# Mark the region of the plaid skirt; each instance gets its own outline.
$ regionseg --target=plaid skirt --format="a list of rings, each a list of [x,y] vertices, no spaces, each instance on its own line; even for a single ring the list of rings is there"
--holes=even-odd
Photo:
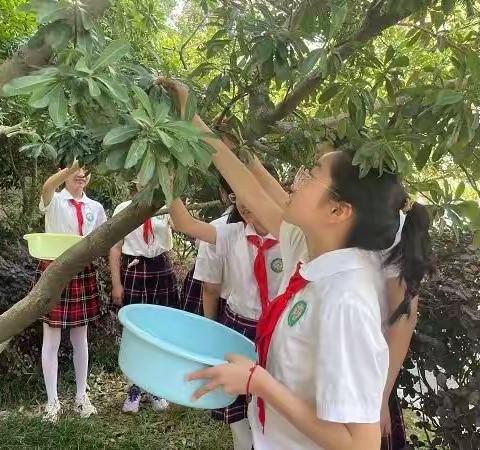
[[[227,305],[224,310],[219,322],[228,327],[242,334],[254,342],[255,339],[257,321],[246,318],[235,313]],[[248,403],[245,394],[237,398],[235,402],[225,408],[212,410],[212,418],[222,421],[227,424],[235,423],[244,419],[247,418]]]
[[[391,419],[391,434],[388,436],[382,437],[382,441],[381,450],[404,450],[406,447],[406,436],[401,406],[395,390],[391,394],[389,401],[389,407]]]
[[[60,302],[54,306],[52,310],[41,319],[51,327],[64,329],[84,326],[100,317],[100,309],[96,273],[94,267],[90,265],[72,279],[62,293]],[[34,283],[36,284],[43,273],[52,262],[41,260],[38,265],[35,274]]]
[[[188,312],[203,316],[203,299],[202,282],[193,277],[195,270],[195,264],[192,269],[187,274],[183,282],[181,298],[182,300],[182,309]],[[219,299],[218,316],[220,319],[223,315],[226,304],[226,300],[222,298]]]
[[[164,253],[154,258],[136,257],[128,255],[122,255],[121,274],[122,282],[124,290],[124,305],[135,304],[151,304],[179,308],[180,302],[177,279],[170,259],[168,254]]]

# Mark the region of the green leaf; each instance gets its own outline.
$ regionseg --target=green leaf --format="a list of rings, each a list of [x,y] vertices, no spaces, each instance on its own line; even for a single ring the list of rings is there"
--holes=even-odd
[[[49,156],[52,160],[56,160],[57,156],[57,152],[55,148],[50,144],[46,143],[43,147],[44,153],[48,158]]]
[[[144,90],[137,86],[133,86],[133,90],[135,94],[135,97],[141,105],[145,110],[148,115],[152,118],[154,118],[154,115],[152,107],[150,100],[148,96],[145,92]]]
[[[322,104],[327,102],[335,96],[341,89],[343,85],[340,83],[333,83],[324,90],[318,98],[318,103]]]
[[[56,20],[63,19],[67,18],[71,13],[71,8],[68,8],[62,5],[57,2],[51,3],[52,2],[43,1],[41,4],[37,3],[38,7],[35,8],[37,15],[37,23],[44,24],[56,21]]]
[[[464,181],[461,181],[458,185],[455,192],[455,199],[460,199],[462,196],[465,190],[465,185]]]
[[[103,140],[103,144],[106,146],[110,146],[118,144],[134,138],[139,133],[140,129],[135,126],[130,126],[122,126],[114,128],[107,133]]]
[[[173,184],[173,196],[176,198],[180,196],[185,190],[187,186],[188,180],[188,170],[180,166],[179,166],[175,172],[175,176]]]
[[[146,186],[152,178],[155,172],[156,162],[153,154],[149,151],[147,151],[144,158],[138,175],[139,183],[142,186]]]
[[[37,109],[41,109],[47,107],[50,101],[51,95],[55,88],[55,85],[48,85],[46,86],[37,87],[33,92],[29,100],[28,104],[32,107]]]
[[[274,44],[271,38],[267,36],[262,39],[258,41],[254,48],[257,57],[257,61],[262,64],[266,62],[272,58],[274,48]]]
[[[480,58],[475,52],[471,51],[469,51],[466,58],[467,66],[472,74],[476,79],[480,79]]]
[[[133,111],[132,110],[131,116],[140,126],[145,127],[150,127],[152,126],[152,122],[151,118],[149,118],[147,114],[143,108],[139,108]]]
[[[170,148],[170,151],[177,160],[184,166],[189,167],[193,166],[195,161],[190,148],[182,141],[177,141],[175,145]]]
[[[159,102],[154,104],[155,120],[160,123],[164,123],[166,120],[168,116],[168,114],[170,110],[170,104],[164,99],[163,99]]]
[[[175,140],[169,135],[163,131],[161,130],[157,130],[157,133],[163,143],[167,148],[171,148],[175,143]]]
[[[51,75],[45,74],[40,75],[33,75],[16,78],[4,85],[3,90],[4,95],[8,97],[17,95],[28,94],[33,91],[37,87],[52,84],[56,82],[57,78]]]
[[[391,62],[390,67],[405,67],[409,66],[410,61],[408,56],[404,55],[396,58]]]
[[[191,121],[195,115],[197,111],[197,99],[195,95],[190,91],[189,91],[186,104],[185,111],[185,115],[184,120],[189,121]]]
[[[106,159],[106,166],[111,170],[119,170],[124,168],[125,161],[127,153],[125,148],[117,148],[111,151],[110,151]]]
[[[75,69],[76,71],[88,74],[92,74],[92,69],[88,67],[86,57],[83,56],[79,58],[75,66]]]
[[[147,148],[147,140],[145,139],[139,138],[133,141],[131,145],[124,165],[125,169],[128,169],[135,166],[143,157]]]
[[[385,64],[391,61],[393,58],[395,54],[395,49],[390,45],[387,49],[385,55]]]
[[[98,58],[95,62],[92,67],[92,71],[96,71],[100,69],[112,64],[116,62],[122,58],[128,53],[130,49],[130,44],[127,42],[118,40],[110,43],[102,52]]]
[[[276,57],[274,61],[274,70],[276,78],[279,84],[291,78],[291,71],[287,61],[282,59],[278,57]]]
[[[206,95],[208,102],[212,103],[217,100],[217,98],[222,88],[223,82],[223,75],[217,75],[210,83],[206,91]]]
[[[167,206],[169,206],[173,200],[173,187],[171,178],[168,169],[165,164],[160,164],[159,165],[157,161],[156,167],[157,175],[160,185],[165,196]]]
[[[210,146],[201,142],[199,143],[191,143],[191,146],[194,151],[195,158],[198,163],[203,170],[207,170],[210,165],[212,161],[213,151]]]
[[[49,114],[52,120],[57,127],[62,127],[65,123],[67,119],[67,100],[64,93],[62,85],[57,85],[52,92],[50,97],[49,108]]]
[[[448,89],[443,89],[438,92],[434,106],[442,106],[454,104],[458,103],[463,101],[463,94],[460,92]]]
[[[300,67],[300,72],[303,74],[308,74],[314,67],[317,63],[320,58],[324,53],[324,49],[316,49],[311,51],[308,55],[303,61]]]
[[[50,25],[46,34],[45,39],[46,43],[50,45],[53,49],[57,49],[64,48],[68,43],[71,37],[72,33],[72,28],[67,24],[62,22],[58,22]]]
[[[91,78],[87,78],[88,88],[89,86],[89,92],[92,97],[97,97],[101,95],[101,91],[97,83]]]
[[[426,144],[422,146],[418,152],[415,160],[415,164],[418,170],[418,171],[422,171],[429,159],[432,149],[433,148],[429,145]]]
[[[436,10],[431,10],[430,13],[431,19],[436,29],[438,29],[444,24],[445,18],[443,14],[443,13],[435,11]]]
[[[112,78],[106,77],[96,76],[95,79],[102,83],[110,92],[116,99],[124,103],[128,103],[129,101],[128,91],[121,83],[116,80]]]
[[[331,17],[332,17],[331,21],[330,32],[329,34],[330,38],[334,37],[337,33],[342,28],[348,13],[348,8],[346,2],[343,0],[337,0],[332,4]]]
[[[455,0],[442,0],[441,5],[442,3],[442,9],[444,14],[447,16],[452,12],[455,6]]]

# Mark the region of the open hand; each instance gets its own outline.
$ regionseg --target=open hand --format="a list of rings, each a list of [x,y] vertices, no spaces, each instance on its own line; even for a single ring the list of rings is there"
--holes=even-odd
[[[228,363],[205,369],[189,374],[187,378],[188,381],[206,379],[206,384],[194,393],[193,399],[197,399],[221,386],[226,394],[238,394],[236,395],[246,394],[247,383],[250,376],[250,369],[255,366],[255,362],[243,356],[235,354],[228,354],[225,358]],[[251,390],[253,392],[253,380],[258,374],[257,372],[262,368],[258,367],[252,377]]]

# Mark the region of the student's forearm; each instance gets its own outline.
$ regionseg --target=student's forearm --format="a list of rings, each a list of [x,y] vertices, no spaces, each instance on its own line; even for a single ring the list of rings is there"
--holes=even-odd
[[[262,398],[301,432],[325,450],[371,450],[380,448],[380,428],[378,424],[367,424],[349,425],[321,420],[317,417],[315,407],[306,401],[298,397],[264,370],[258,367],[253,379],[253,384],[256,394]]]
[[[203,282],[202,295],[204,316],[210,319],[216,320],[218,315],[218,310],[221,287],[220,285],[206,282]]]
[[[48,178],[44,184],[42,190],[42,197],[44,205],[46,206],[50,203],[57,188],[64,183],[67,178],[72,172],[71,168],[66,168],[56,173]]]
[[[112,285],[117,285],[121,284],[121,246],[118,244],[111,248],[109,255],[110,269]]]
[[[181,199],[176,199],[171,204],[169,208],[170,217],[172,220],[175,230],[196,239],[212,244],[216,244],[216,230],[214,226],[194,219],[188,211]]]
[[[256,156],[252,156],[249,161],[248,168],[250,170],[266,192],[282,210],[286,207],[289,199],[289,195],[275,178],[268,172],[261,162]]]
[[[204,141],[212,147],[215,151],[213,158],[214,164],[238,197],[253,213],[258,219],[273,235],[278,236],[282,219],[282,209],[270,198],[254,175],[249,170],[220,139],[214,136],[209,128],[205,125],[200,117],[196,115],[193,122],[198,128],[206,133]]]
[[[389,365],[388,376],[384,392],[384,402],[387,402],[396,383],[400,370],[402,367],[409,348],[412,336],[416,326],[417,318],[417,299],[412,300],[412,307],[410,317],[402,316],[397,322],[391,326],[387,336],[387,341],[389,348]]]

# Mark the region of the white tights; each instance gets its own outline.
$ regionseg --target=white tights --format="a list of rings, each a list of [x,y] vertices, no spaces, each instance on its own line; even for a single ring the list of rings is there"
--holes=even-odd
[[[234,446],[234,450],[252,450],[253,444],[252,432],[247,418],[242,420],[231,424],[230,423],[230,427],[232,432]]]
[[[42,364],[43,374],[49,403],[54,403],[58,398],[57,388],[58,366],[58,351],[61,339],[61,329],[51,327],[44,322],[43,329]],[[87,326],[84,326],[70,329],[70,339],[73,349],[73,359],[75,372],[77,392],[77,400],[82,399],[86,395],[88,364],[88,353]]]

